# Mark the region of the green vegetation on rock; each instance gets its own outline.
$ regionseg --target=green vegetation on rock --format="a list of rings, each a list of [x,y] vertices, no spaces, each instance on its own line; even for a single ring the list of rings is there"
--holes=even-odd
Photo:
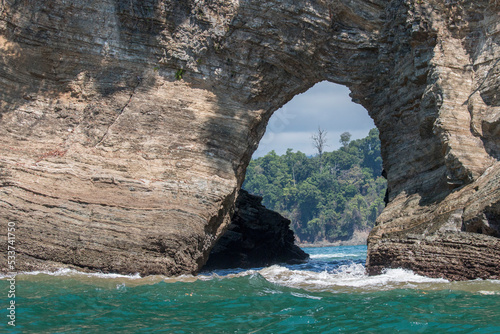
[[[263,203],[267,208],[277,211],[292,221],[292,228],[301,242],[310,242],[346,240],[351,238],[355,230],[363,230],[373,227],[375,220],[384,207],[384,197],[386,189],[386,181],[382,176],[382,162],[380,151],[379,131],[373,128],[366,138],[346,142],[341,149],[331,152],[323,152],[320,162],[320,156],[309,157],[300,152],[293,153],[291,148],[283,155],[279,156],[273,151],[262,157],[252,160],[248,167],[243,188],[252,193],[263,197]]]

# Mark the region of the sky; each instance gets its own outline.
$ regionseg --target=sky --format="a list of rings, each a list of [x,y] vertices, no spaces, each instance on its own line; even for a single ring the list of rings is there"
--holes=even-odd
[[[292,148],[294,152],[299,151],[312,156],[318,152],[313,145],[311,136],[318,131],[318,127],[326,131],[327,146],[323,151],[332,151],[338,149],[341,145],[339,141],[341,133],[348,131],[352,135],[351,140],[367,137],[370,129],[375,127],[372,119],[368,116],[368,112],[361,105],[353,103],[349,95],[349,89],[344,86],[324,81],[317,84],[304,93],[298,95],[274,113],[269,122],[265,134],[252,158],[262,157],[273,149],[279,155],[284,154],[288,148]]]

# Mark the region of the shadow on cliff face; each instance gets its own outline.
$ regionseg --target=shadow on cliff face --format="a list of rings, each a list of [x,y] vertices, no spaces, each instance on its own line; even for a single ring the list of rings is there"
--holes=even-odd
[[[247,165],[250,161],[253,153],[257,148],[260,140],[265,133],[267,124],[272,114],[294,96],[309,89],[314,83],[297,84],[297,78],[264,62],[261,66],[268,68],[266,73],[271,78],[262,87],[243,87],[233,95],[226,94],[226,87],[221,85],[214,91],[218,99],[218,108],[214,116],[209,118],[204,124],[199,136],[205,144],[205,154],[207,162],[224,177],[237,179],[239,187],[243,183]],[[254,93],[259,88],[259,94]],[[227,82],[232,82],[228,77]]]
[[[500,108],[500,60],[499,58],[493,65],[488,72],[479,90],[482,101],[489,107]],[[497,118],[495,119],[491,117],[482,121],[482,139],[485,148],[490,155],[497,160],[500,160],[500,118],[497,112]],[[490,112],[490,116],[492,116],[494,112]]]
[[[159,29],[145,29],[137,26],[139,22],[150,22],[147,16],[136,17],[135,21],[126,16],[123,11],[118,14],[119,6],[115,9],[111,7],[105,10],[110,14],[105,17],[95,16],[85,11],[86,8],[76,8],[71,2],[65,3],[54,1],[45,2],[23,1],[16,1],[3,5],[2,17],[8,24],[4,25],[1,34],[0,46],[3,50],[2,61],[2,71],[6,79],[0,91],[0,99],[8,103],[2,107],[1,114],[17,108],[24,103],[17,96],[22,96],[26,105],[40,97],[54,99],[70,91],[72,98],[84,100],[92,99],[91,90],[95,90],[104,98],[117,92],[133,89],[144,72],[144,66],[125,59],[116,58],[119,46],[121,39],[126,39],[130,42],[139,45],[145,41],[154,39]],[[156,1],[148,5],[134,7],[130,12],[141,14],[137,8],[152,8],[160,2]],[[38,21],[16,20],[18,16],[32,18],[36,16]],[[135,22],[136,26],[122,24],[117,26],[117,22]],[[78,41],[85,41],[87,48],[81,48]],[[94,27],[102,28],[98,32],[104,35],[96,34]],[[131,3],[124,0],[117,3]]]
[[[212,66],[206,74],[213,86],[208,88],[218,97],[219,111],[220,117],[214,116],[206,122],[200,137],[207,138],[206,145],[207,158],[217,168],[218,160],[209,158],[215,156],[232,162],[232,173],[238,181],[238,187],[242,184],[246,168],[264,133],[271,115],[297,94],[304,92],[315,84],[328,78],[334,68],[331,81],[346,84],[360,73],[351,74],[347,68],[354,65],[356,59],[366,56],[366,50],[357,52],[346,49],[345,55],[335,51],[340,43],[333,36],[342,32],[340,27],[350,31],[363,30],[358,21],[351,22],[352,27],[342,25],[340,21],[346,20],[341,14],[347,10],[343,4],[333,7],[322,2],[299,3],[291,1],[262,3],[249,1],[240,3],[236,13],[217,42],[210,44],[206,56]],[[192,73],[187,70],[186,77],[190,77]],[[338,16],[332,16],[335,11],[339,11]],[[332,20],[339,21],[337,25],[333,24]]]
[[[92,3],[82,7],[75,6],[72,2],[51,1],[41,2],[19,0],[0,4],[3,20],[8,23],[0,27],[1,72],[4,79],[0,93],[0,100],[6,103],[1,106],[0,116],[6,112],[17,109],[24,101],[28,104],[40,97],[55,99],[66,93],[71,93],[71,97],[83,101],[110,97],[114,94],[126,91],[133,91],[145,76],[154,69],[164,68],[174,81],[174,72],[186,62],[171,56],[167,66],[159,61],[165,56],[166,39],[177,34],[183,22],[189,19],[194,1],[175,1],[164,4],[162,0],[115,0],[109,3],[104,3],[96,10],[101,10],[109,15],[93,15],[96,9]],[[18,20],[17,17],[33,18],[37,20]],[[200,27],[204,24],[198,21]]]

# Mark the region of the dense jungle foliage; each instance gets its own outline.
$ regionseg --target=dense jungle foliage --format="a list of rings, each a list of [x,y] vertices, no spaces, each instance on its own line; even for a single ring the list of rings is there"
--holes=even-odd
[[[355,230],[363,230],[373,227],[375,220],[385,206],[384,199],[386,188],[386,181],[382,176],[382,162],[380,151],[379,131],[373,128],[366,138],[351,141],[348,133],[343,134],[340,141],[344,147],[332,152],[326,152],[310,157],[300,152],[293,153],[291,148],[283,155],[279,156],[273,151],[262,157],[252,160],[248,167],[243,188],[251,193],[264,197],[262,202],[267,208],[277,211],[292,221],[292,228],[301,242],[313,242],[347,240],[351,238]]]

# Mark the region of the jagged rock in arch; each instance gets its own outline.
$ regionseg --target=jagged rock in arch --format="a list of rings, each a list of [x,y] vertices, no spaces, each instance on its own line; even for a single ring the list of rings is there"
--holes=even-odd
[[[212,249],[203,270],[227,269],[232,268],[254,268],[286,263],[291,264],[304,263],[309,257],[299,246],[295,245],[295,235],[290,228],[290,221],[278,213],[268,209],[262,204],[262,197],[250,194],[245,190],[241,189],[235,203],[235,211],[231,220],[231,224]]]
[[[241,189],[235,204],[235,211],[228,229],[221,237],[212,249],[207,262],[202,269],[204,271],[209,270],[235,268],[254,268],[286,263],[291,264],[304,263],[310,257],[301,248],[296,245],[294,232],[290,228],[290,220],[271,210],[262,205],[262,197],[250,194],[245,190]]]
[[[500,249],[498,234],[499,208],[500,134],[500,46],[499,7],[496,1],[338,0],[295,1],[283,0],[165,1],[161,0],[31,1],[8,0],[0,3],[0,223],[16,222],[17,270],[49,269],[67,265],[83,270],[172,275],[197,272],[206,261],[211,248],[229,224],[238,191],[243,181],[246,167],[272,113],[297,94],[324,79],[350,87],[352,100],[365,106],[380,131],[383,160],[388,179],[389,203],[369,238],[368,270],[373,274],[389,267],[406,267],[427,275],[454,278],[499,277]],[[0,240],[5,247],[8,238],[3,233]]]

